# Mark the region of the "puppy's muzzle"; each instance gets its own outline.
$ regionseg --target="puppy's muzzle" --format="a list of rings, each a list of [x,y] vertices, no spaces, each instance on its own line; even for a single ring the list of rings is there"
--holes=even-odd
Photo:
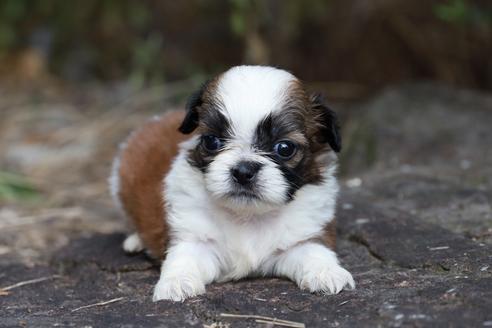
[[[234,181],[240,185],[245,186],[249,185],[253,183],[258,173],[262,166],[262,164],[257,162],[247,161],[240,161],[235,167],[231,168],[231,174]]]

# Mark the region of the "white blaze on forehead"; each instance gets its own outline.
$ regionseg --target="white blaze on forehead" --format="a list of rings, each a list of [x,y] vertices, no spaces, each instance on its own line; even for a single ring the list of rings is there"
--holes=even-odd
[[[259,122],[267,116],[271,112],[279,109],[285,99],[290,82],[297,80],[293,75],[285,71],[271,67],[259,66],[238,66],[232,68],[222,75],[218,83],[217,95],[224,106],[223,110],[225,115],[230,119],[235,137],[250,141]]]

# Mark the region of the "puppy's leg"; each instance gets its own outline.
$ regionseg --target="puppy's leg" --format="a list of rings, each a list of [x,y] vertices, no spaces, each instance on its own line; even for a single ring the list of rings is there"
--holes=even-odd
[[[218,277],[220,270],[220,266],[219,259],[212,246],[203,243],[181,242],[169,248],[166,258],[162,265],[160,278],[154,290],[153,301],[164,300],[182,301],[187,298],[205,293],[205,285],[212,282]]]
[[[312,242],[309,242],[295,246],[279,256],[273,264],[273,273],[277,275],[288,277],[297,283],[301,289],[305,289],[311,292],[320,292],[328,294],[336,294],[346,287],[351,289],[355,288],[355,284],[351,274],[340,265],[337,258],[336,253],[331,250],[324,245]]]
[[[135,253],[141,252],[144,248],[143,244],[140,238],[137,233],[133,233],[127,237],[123,243],[123,248],[125,252],[130,254]]]

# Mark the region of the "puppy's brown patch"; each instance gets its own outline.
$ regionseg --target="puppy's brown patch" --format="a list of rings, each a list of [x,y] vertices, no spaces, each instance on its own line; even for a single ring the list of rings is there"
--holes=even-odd
[[[173,111],[165,114],[157,120],[150,121],[132,134],[121,154],[119,171],[120,185],[119,196],[123,207],[136,229],[145,247],[154,258],[162,259],[168,242],[168,230],[164,205],[163,184],[164,177],[169,171],[173,160],[178,153],[178,144],[191,136],[181,134],[178,129],[185,115],[184,111]]]
[[[304,140],[308,141],[306,145],[308,148],[304,155],[303,179],[307,183],[319,183],[322,179],[321,172],[334,164],[335,159],[326,142],[320,136],[323,124],[323,111],[330,110],[327,108],[322,108],[316,102],[316,97],[308,97],[302,84],[299,80],[294,80],[291,84],[288,90],[288,101],[286,102],[287,110],[298,113],[298,118],[302,120],[302,124],[304,133]],[[316,239],[329,248],[335,251],[336,243],[336,220],[334,219],[323,228],[323,234]],[[297,140],[293,137],[290,137],[302,145],[302,138]]]
[[[335,251],[336,243],[336,220],[334,219],[328,223],[325,227],[323,232],[324,232],[321,238],[322,243],[326,246]]]

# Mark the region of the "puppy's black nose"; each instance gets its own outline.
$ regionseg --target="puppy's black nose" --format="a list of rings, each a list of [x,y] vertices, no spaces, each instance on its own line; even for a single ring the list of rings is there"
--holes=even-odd
[[[246,185],[252,182],[256,176],[262,165],[261,163],[248,161],[243,161],[238,163],[235,167],[231,169],[231,173],[234,180],[238,183],[242,185]]]

